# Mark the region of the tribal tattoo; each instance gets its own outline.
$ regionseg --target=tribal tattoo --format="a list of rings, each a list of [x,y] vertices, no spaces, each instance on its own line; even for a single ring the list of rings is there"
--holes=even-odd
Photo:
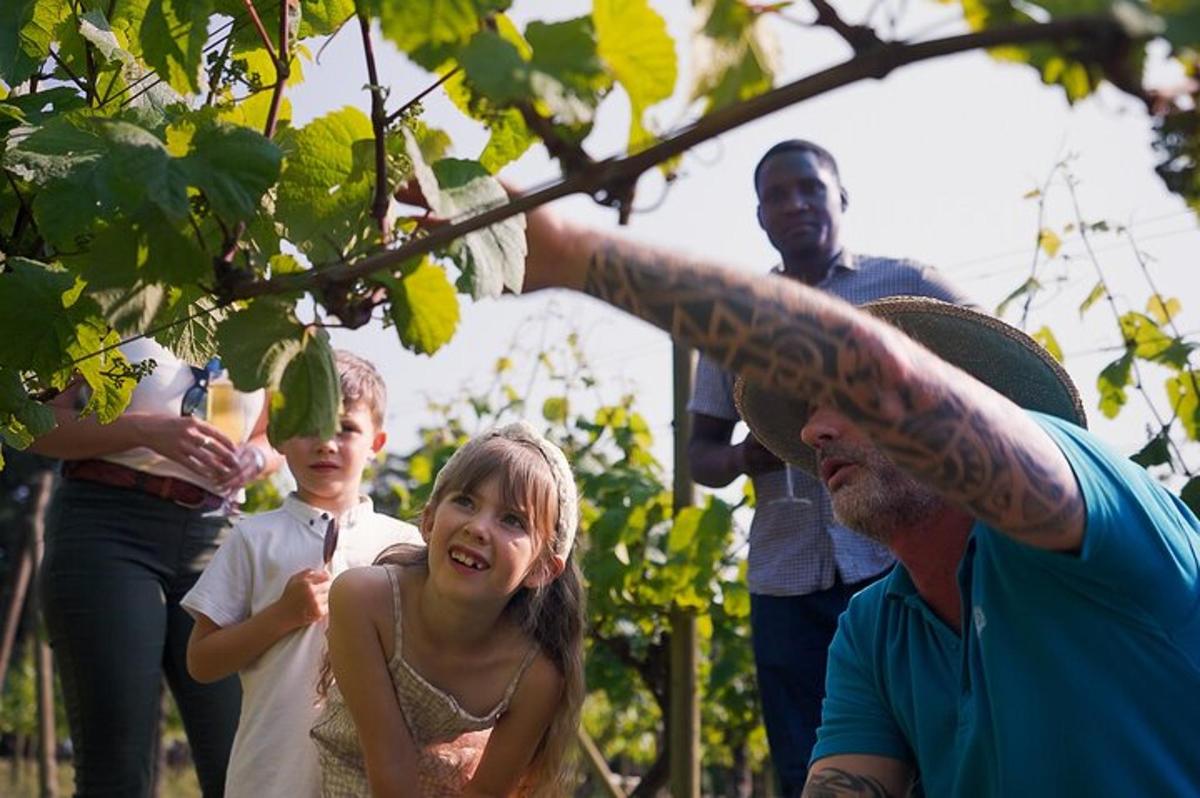
[[[1047,438],[1040,449],[1026,439],[1045,440],[1045,436],[1018,434],[1033,422],[1017,417],[988,390],[914,344],[898,331],[849,312],[845,303],[781,277],[751,277],[624,242],[606,242],[589,260],[584,291],[667,331],[678,342],[697,348],[728,370],[771,389],[838,410],[865,430],[893,461],[938,491],[946,500],[967,506],[976,516],[1001,529],[1025,537],[1053,536],[1082,525],[1083,505],[1068,466]]]

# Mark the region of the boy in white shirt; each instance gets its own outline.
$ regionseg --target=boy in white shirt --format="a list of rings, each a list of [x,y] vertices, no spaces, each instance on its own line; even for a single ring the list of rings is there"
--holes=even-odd
[[[328,591],[333,578],[348,568],[370,564],[382,549],[399,542],[423,543],[417,527],[373,512],[371,500],[359,493],[365,461],[380,450],[387,439],[382,427],[386,388],[373,364],[341,350],[335,356],[344,399],[339,432],[333,439],[293,438],[279,445],[298,486],[279,509],[240,520],[181,605],[197,620],[188,645],[187,662],[192,678],[209,683],[237,671],[243,686],[241,713],[226,778],[226,798],[306,797],[320,795],[320,776],[317,752],[307,733],[317,715],[315,688],[324,654]]]

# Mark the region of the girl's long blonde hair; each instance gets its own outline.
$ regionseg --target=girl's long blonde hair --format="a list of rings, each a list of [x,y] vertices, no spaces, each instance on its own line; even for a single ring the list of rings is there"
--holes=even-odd
[[[545,567],[548,558],[557,552],[564,556],[565,567],[559,576],[537,588],[522,587],[511,597],[505,611],[559,671],[563,679],[563,692],[557,709],[520,784],[522,796],[562,796],[574,791],[576,770],[573,755],[585,692],[583,653],[586,595],[581,574],[573,554],[573,539],[578,517],[562,519],[563,512],[578,514],[574,482],[564,486],[561,481],[572,478],[557,447],[547,456],[548,442],[526,425],[511,425],[491,434],[482,435],[469,442],[442,468],[421,518],[421,530],[427,537],[437,506],[450,494],[472,492],[491,477],[499,476],[502,501],[529,517],[538,556],[536,567]],[[427,551],[410,544],[397,544],[386,549],[374,560],[376,565],[427,566]],[[327,693],[332,677],[327,654],[318,691],[322,697]]]

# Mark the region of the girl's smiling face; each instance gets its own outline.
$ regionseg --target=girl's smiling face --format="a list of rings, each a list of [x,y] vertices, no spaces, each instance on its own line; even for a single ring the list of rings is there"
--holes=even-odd
[[[557,492],[549,468],[538,451],[500,439],[482,446],[478,454],[462,464],[423,515],[421,528],[428,544],[431,577],[444,589],[456,593],[464,590],[479,598],[487,596],[506,600],[523,587],[536,588],[555,578],[564,566],[564,559],[549,552],[547,544],[553,540],[557,514]]]

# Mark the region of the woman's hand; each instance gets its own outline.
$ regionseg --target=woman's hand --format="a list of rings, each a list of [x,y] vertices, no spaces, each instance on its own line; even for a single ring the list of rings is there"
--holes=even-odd
[[[210,481],[219,484],[227,481],[243,469],[238,457],[238,448],[227,436],[214,426],[199,418],[188,416],[138,414],[137,418],[141,433],[141,443],[164,457],[200,474]]]

